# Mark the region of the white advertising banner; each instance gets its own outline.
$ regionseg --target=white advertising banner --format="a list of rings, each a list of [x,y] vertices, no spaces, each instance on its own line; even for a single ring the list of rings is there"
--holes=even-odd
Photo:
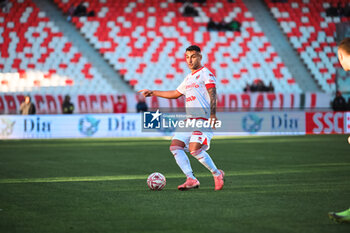
[[[129,113],[125,114],[87,114],[65,115],[34,115],[30,116],[16,115],[0,115],[0,139],[22,139],[67,138],[98,138],[121,137],[146,137],[173,136],[175,129],[173,128],[162,127],[158,130],[152,132],[144,128],[144,120],[141,113]],[[214,135],[250,135],[301,134],[305,134],[305,112],[299,111],[274,111],[270,112],[236,112],[218,113],[217,115],[223,124],[223,128],[218,128],[214,131]]]
[[[65,138],[114,137],[133,137],[156,136],[161,136],[164,134],[158,133],[146,134],[148,133],[141,132],[141,114],[133,114],[97,114],[61,115],[34,115],[30,116],[10,115],[0,115],[0,139],[18,139]]]
[[[222,120],[224,129],[222,132],[230,132],[237,135],[257,135],[294,134],[305,134],[305,112],[299,111],[296,112],[292,111],[287,111],[283,112],[262,112],[228,113],[224,113],[218,114],[218,118]]]

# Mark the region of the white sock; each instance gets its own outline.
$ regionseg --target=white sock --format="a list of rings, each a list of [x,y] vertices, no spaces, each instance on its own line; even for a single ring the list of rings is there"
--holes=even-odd
[[[183,149],[175,149],[171,150],[172,153],[173,154],[176,161],[178,165],[182,171],[187,177],[188,178],[196,179],[193,173],[193,171],[191,167],[190,162],[186,154]]]
[[[190,153],[202,164],[215,176],[219,176],[221,173],[217,168],[210,156],[205,150],[200,149],[198,150]]]

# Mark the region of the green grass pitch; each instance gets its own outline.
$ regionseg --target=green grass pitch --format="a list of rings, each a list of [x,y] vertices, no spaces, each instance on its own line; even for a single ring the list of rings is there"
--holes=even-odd
[[[114,232],[211,232],[270,233],[277,232],[314,233],[350,232],[350,224],[338,224],[329,220],[327,215],[328,211],[340,211],[350,207],[350,146],[347,142],[347,135],[320,135],[314,136],[239,137],[225,138],[213,138],[209,152],[217,166],[225,171],[227,177],[223,191],[215,192],[213,179],[210,173],[194,158],[190,158],[192,166],[201,183],[200,189],[181,192],[175,188],[186,180],[168,149],[170,140],[160,139],[87,139],[55,140],[26,140],[0,141],[0,233],[24,232],[28,233],[97,232],[105,233]],[[163,191],[152,191],[147,188],[146,179],[149,174],[156,171],[163,173],[167,179],[167,185]]]

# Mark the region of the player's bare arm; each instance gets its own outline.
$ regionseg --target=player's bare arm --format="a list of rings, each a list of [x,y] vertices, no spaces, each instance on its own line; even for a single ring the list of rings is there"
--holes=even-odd
[[[165,91],[153,90],[144,89],[137,92],[142,93],[144,97],[156,96],[158,97],[170,99],[176,99],[183,95],[179,91],[175,90]]]
[[[208,92],[210,99],[210,117],[212,121],[216,122],[217,119],[216,116],[217,100],[216,87],[210,87],[212,88],[208,88]]]

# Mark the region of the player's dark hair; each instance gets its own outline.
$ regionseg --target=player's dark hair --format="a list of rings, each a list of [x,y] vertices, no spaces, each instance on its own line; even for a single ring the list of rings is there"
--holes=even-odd
[[[349,38],[344,38],[339,44],[338,48],[339,48],[345,51],[346,53],[346,54],[350,55],[350,38],[348,37]]]
[[[190,46],[185,50],[188,51],[195,51],[199,53],[201,52],[201,50],[199,46],[196,45],[192,45]]]

